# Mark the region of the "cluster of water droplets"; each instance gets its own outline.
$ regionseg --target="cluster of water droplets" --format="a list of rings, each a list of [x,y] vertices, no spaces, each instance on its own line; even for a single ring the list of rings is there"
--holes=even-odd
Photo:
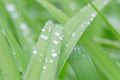
[[[59,42],[61,42],[63,39],[64,36],[59,32],[59,30],[55,30],[55,32],[53,34],[52,27],[50,26],[61,27],[61,25],[57,25],[55,26],[55,24],[50,20],[48,22],[46,22],[45,27],[42,30],[40,37],[42,40],[48,41],[49,38],[47,34],[51,34],[52,33],[52,36],[54,36],[52,41],[51,42],[55,46],[57,46],[59,44]],[[43,61],[45,61],[46,63],[54,63],[55,61],[53,60],[59,56],[60,52],[59,50],[54,49],[54,46],[53,49],[51,49],[51,51],[49,52],[51,57],[48,58],[48,57],[45,57],[45,59]],[[40,55],[42,57],[42,53],[41,54],[38,54],[39,53],[37,50],[34,49],[33,51],[33,55],[37,55],[37,54]],[[43,66],[43,68],[45,70],[47,69],[47,66],[46,65]],[[39,62],[42,62],[42,59],[40,57]],[[46,33],[48,33],[46,34]],[[53,27],[54,28],[54,27]],[[53,30],[54,30],[54,29]]]
[[[14,20],[18,20],[20,16],[19,12],[17,11],[17,7],[13,4],[7,4],[6,7],[7,10],[10,14],[12,19]],[[20,25],[19,26],[22,31],[24,36],[28,38],[26,39],[30,42],[34,41],[33,40],[30,36],[29,38],[30,31],[29,26],[24,22],[20,22]]]
[[[76,56],[81,55],[84,59],[86,57],[85,54],[82,53],[81,48],[80,46],[75,46],[72,52],[72,53],[74,56],[72,57],[78,57]]]
[[[13,4],[7,4],[6,8],[9,13],[11,14],[11,18],[13,19],[17,19],[18,17],[18,13],[16,11],[16,6]]]

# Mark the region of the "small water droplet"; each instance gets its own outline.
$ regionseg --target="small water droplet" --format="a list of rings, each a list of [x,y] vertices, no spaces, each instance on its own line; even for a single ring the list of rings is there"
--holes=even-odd
[[[53,40],[54,45],[55,44],[56,44],[60,43],[56,40]]]
[[[39,62],[42,62],[41,58],[40,60],[39,58]]]
[[[10,12],[14,12],[16,10],[16,6],[13,4],[8,4],[6,7],[6,9]]]
[[[25,22],[22,22],[20,25],[20,29],[22,30],[26,30],[28,26],[27,25]]]
[[[55,36],[60,36],[60,33],[56,32],[55,31]]]
[[[42,31],[43,32],[45,32],[47,30],[43,28]]]
[[[56,52],[54,51],[56,50],[51,50],[52,53]]]
[[[89,26],[90,24],[90,22],[85,23]]]
[[[16,19],[18,18],[18,13],[12,13],[11,16],[11,18],[15,20]]]
[[[73,37],[76,35],[74,31],[72,34]]]
[[[37,54],[38,53],[37,50],[33,50],[33,54]]]
[[[55,60],[50,60],[50,63],[53,63],[54,61]]]
[[[53,52],[55,53],[52,53],[53,58],[54,57],[57,57],[57,53]]]
[[[48,40],[48,37],[45,35],[41,35],[41,37],[40,35],[41,39],[46,40]]]
[[[46,70],[48,68],[45,66],[43,66],[43,69]]]
[[[70,45],[67,44],[64,46],[68,47]]]
[[[63,37],[57,37],[61,40],[63,40]]]
[[[96,16],[95,12],[94,14],[91,15],[92,18],[95,18]]]

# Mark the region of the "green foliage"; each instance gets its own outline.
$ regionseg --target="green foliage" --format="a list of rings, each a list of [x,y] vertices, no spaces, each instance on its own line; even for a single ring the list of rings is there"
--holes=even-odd
[[[119,43],[120,37],[120,27],[119,29],[120,23],[120,10],[115,7],[120,7],[120,1],[118,0],[60,0],[4,0],[0,0],[0,80],[120,80],[120,53],[119,55],[120,49]]]

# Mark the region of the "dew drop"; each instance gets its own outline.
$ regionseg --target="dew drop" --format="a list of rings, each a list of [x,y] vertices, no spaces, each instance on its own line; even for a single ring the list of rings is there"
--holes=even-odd
[[[21,30],[26,30],[28,26],[27,25],[26,23],[22,22],[20,25]]]
[[[53,63],[54,61],[55,60],[50,60],[50,63]]]
[[[54,57],[57,57],[57,53],[52,53],[53,58]]]
[[[51,50],[52,53],[56,52],[54,51],[56,50]]]
[[[70,45],[67,44],[64,46],[68,47]]]
[[[48,68],[45,66],[43,66],[43,69],[46,70]]]
[[[41,58],[40,60],[39,58],[39,62],[42,62]]]
[[[39,36],[42,38],[40,39],[47,40],[48,40],[48,37],[44,35]]]
[[[53,40],[54,45],[55,44],[56,44],[60,43],[56,40]]]
[[[95,18],[96,16],[95,12],[94,14],[91,15],[92,18]]]
[[[75,36],[75,32],[73,32],[72,34],[73,38]]]
[[[45,32],[47,30],[43,28],[42,31],[43,32]]]
[[[16,8],[15,5],[11,4],[8,4],[6,7],[6,9],[10,12],[14,12]]]
[[[37,50],[33,50],[33,54],[37,54],[38,53]]]
[[[55,31],[55,36],[60,36],[60,33],[56,32]]]
[[[18,13],[12,13],[11,16],[13,20],[14,18],[14,20],[18,18]]]
[[[59,37],[60,40],[63,40],[63,37]]]

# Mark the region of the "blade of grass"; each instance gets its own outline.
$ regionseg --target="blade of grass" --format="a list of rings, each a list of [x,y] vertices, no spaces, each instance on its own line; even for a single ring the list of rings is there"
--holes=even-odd
[[[20,43],[26,54],[29,59],[32,53],[32,51],[31,51],[35,43],[32,36],[32,33],[28,25],[23,18],[20,11],[19,12],[18,5],[17,7],[14,1],[12,1],[4,0],[4,2],[6,9],[9,14],[9,16],[10,16],[12,21],[14,25],[14,27],[16,31],[17,37]],[[12,9],[10,8],[12,5]]]
[[[97,5],[95,5],[88,0],[86,1],[90,2],[91,6],[95,9],[93,10],[97,10],[96,11],[100,16],[102,19],[106,24],[109,28],[115,35],[120,41],[120,33],[117,29],[116,31],[116,27],[112,26],[111,24],[107,19],[106,17],[105,19],[105,17],[99,10],[96,6]],[[106,1],[105,5],[107,3]]]
[[[39,39],[34,50],[33,49],[33,54],[30,60],[28,67],[26,71],[26,74],[24,76],[24,80],[40,80],[38,79],[43,80],[43,79],[47,80],[53,80],[54,77],[55,79],[55,74],[57,67],[59,56],[58,56],[60,52],[60,48],[61,42],[59,41],[63,38],[61,37],[62,33],[62,27],[59,26],[54,24],[50,21],[48,21],[45,25],[45,27],[43,28]],[[50,69],[53,68],[55,69]],[[56,36],[58,37],[55,37]]]
[[[81,42],[81,43],[87,50],[90,54],[95,63],[98,68],[100,68],[101,71],[107,76],[109,80],[119,80],[120,78],[119,74],[120,74],[119,68],[118,67],[114,61],[115,60],[112,60],[108,54],[103,50],[87,36],[87,38],[83,38]],[[87,39],[89,38],[89,40]]]
[[[37,0],[37,2],[39,2],[42,6],[43,4],[43,8],[44,6],[50,13],[57,18],[57,20],[63,24],[64,24],[69,20],[68,16],[67,16],[64,14],[58,9],[47,1],[45,0]],[[54,12],[54,15],[53,14]]]
[[[95,67],[95,66],[92,61],[90,57],[83,47],[81,46],[76,46],[73,50],[73,51],[68,60],[72,68],[76,74],[78,79],[79,80],[101,80]]]
[[[118,41],[114,41],[116,40],[112,41],[114,40],[100,38],[95,37],[94,39],[95,41],[96,42],[100,44],[108,46],[115,47],[120,49],[120,42]]]
[[[1,69],[1,65],[0,67],[0,80],[3,80],[2,70]]]
[[[15,59],[16,63],[18,66],[19,71],[24,73],[28,62],[28,60],[20,46],[11,32],[7,26],[8,26],[4,21],[2,17],[0,17],[0,24],[5,33],[5,35],[10,45],[13,55]]]
[[[9,80],[22,80],[21,76],[20,75],[19,70],[18,70],[13,57],[8,43],[3,34],[1,31],[2,31],[0,27],[0,64],[3,76],[4,79]]]
[[[49,80],[54,80],[56,76],[56,74],[58,63],[59,57],[61,46],[61,38],[63,35],[63,27],[60,25],[56,25],[54,30],[53,33],[53,37],[52,35],[50,42],[52,43],[49,43],[48,49],[46,53],[46,57],[44,62],[44,66],[48,67],[47,68],[46,70],[42,70],[42,72],[40,76],[40,79],[38,80],[44,80],[42,79]],[[59,42],[58,44],[54,43],[54,39],[55,40]]]
[[[60,57],[60,60],[58,70],[58,74],[60,70],[61,72],[62,66],[63,68],[64,63],[67,59],[72,51],[72,50],[80,38],[87,28],[91,23],[93,21],[97,14],[93,8],[88,4],[88,5],[83,8],[80,12],[71,19],[70,20],[64,27],[65,27],[64,31],[64,35],[65,37],[63,41],[64,46],[63,44],[63,46],[62,53]],[[102,1],[95,1],[94,4],[96,4],[99,9],[102,9],[105,5],[104,3],[103,5],[104,1],[104,0]]]

